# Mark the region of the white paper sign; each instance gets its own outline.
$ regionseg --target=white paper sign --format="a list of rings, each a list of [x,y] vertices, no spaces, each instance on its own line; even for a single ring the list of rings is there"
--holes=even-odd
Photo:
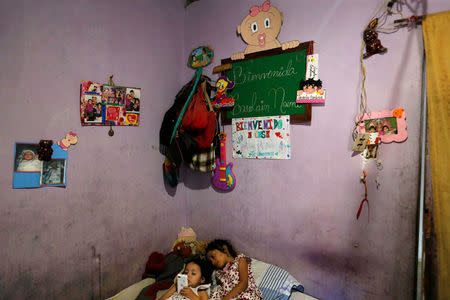
[[[318,80],[319,78],[319,55],[317,54],[313,54],[311,55],[307,55],[307,67],[305,79],[311,79]]]
[[[291,159],[290,146],[290,115],[285,116],[256,117],[246,118],[238,118],[232,119],[232,132],[233,158],[273,159]]]

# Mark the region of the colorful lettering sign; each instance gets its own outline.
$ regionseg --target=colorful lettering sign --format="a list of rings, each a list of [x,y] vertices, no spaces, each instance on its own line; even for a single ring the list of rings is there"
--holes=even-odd
[[[290,115],[284,116],[257,117],[245,118],[238,118],[232,119],[232,132],[233,154],[234,158],[272,159],[290,159]]]

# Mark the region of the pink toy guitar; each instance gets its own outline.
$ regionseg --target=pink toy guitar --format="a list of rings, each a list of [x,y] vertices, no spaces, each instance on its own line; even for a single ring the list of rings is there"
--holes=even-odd
[[[226,164],[226,147],[225,149],[226,141],[226,135],[223,131],[219,134],[220,146],[220,159],[216,157],[216,167],[212,182],[215,187],[223,191],[230,191],[234,189],[236,182],[235,176],[232,172],[233,163]]]

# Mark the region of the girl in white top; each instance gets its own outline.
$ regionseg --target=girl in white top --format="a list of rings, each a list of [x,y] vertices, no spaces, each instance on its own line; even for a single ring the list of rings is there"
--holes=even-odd
[[[159,300],[183,300],[187,299],[196,300],[205,300],[209,299],[209,291],[210,285],[211,271],[208,265],[208,262],[202,259],[194,259],[187,264],[183,273],[187,275],[188,279],[188,286],[184,287],[180,292],[177,292],[176,284],[172,285],[169,289]]]

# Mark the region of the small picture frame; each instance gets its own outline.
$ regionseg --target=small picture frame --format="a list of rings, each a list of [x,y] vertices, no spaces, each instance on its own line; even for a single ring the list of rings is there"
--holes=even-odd
[[[49,185],[65,185],[66,159],[52,159],[49,161],[44,161],[42,167],[42,173],[40,185],[42,186]]]
[[[41,173],[42,163],[38,158],[38,154],[39,144],[31,143],[16,143],[15,149],[14,172],[34,172]]]
[[[136,88],[126,88],[125,100],[126,110],[127,112],[134,113],[139,113],[140,109],[140,89]]]
[[[378,112],[367,113],[363,114],[361,119],[359,115],[356,119],[357,125],[357,133],[378,133],[380,139],[382,143],[401,142],[405,141],[407,139],[407,135],[406,112],[402,109],[396,109],[392,110],[386,110]]]

